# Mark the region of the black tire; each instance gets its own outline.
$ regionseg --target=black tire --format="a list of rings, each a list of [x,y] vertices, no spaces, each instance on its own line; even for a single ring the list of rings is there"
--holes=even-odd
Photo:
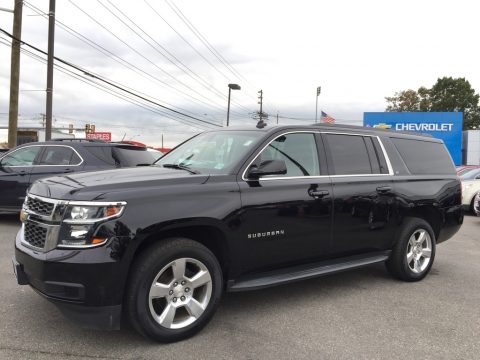
[[[393,249],[390,257],[386,262],[386,266],[389,272],[395,277],[404,281],[411,282],[422,280],[429,272],[434,261],[436,245],[436,241],[434,233],[430,225],[422,219],[418,218],[406,218],[398,235],[397,241]],[[424,234],[424,242],[419,246],[421,234]],[[417,244],[412,247],[412,243]],[[427,263],[427,255],[429,255]]]
[[[477,194],[474,194],[472,198],[472,200],[470,206],[470,211],[474,214],[472,215],[477,215],[475,209],[475,201]]]
[[[139,255],[132,266],[131,274],[128,281],[125,303],[125,313],[134,329],[144,336],[159,342],[172,342],[181,340],[192,336],[203,328],[210,321],[218,306],[223,290],[223,278],[221,268],[214,254],[206,247],[194,241],[184,238],[170,238],[148,248]],[[196,285],[193,279],[202,277],[199,283],[207,280],[209,275],[210,281],[203,285]],[[183,265],[184,278],[175,277],[175,271],[180,271]],[[154,289],[158,289],[163,293],[157,296]],[[190,279],[187,274],[193,274]],[[169,316],[173,311],[173,317]]]

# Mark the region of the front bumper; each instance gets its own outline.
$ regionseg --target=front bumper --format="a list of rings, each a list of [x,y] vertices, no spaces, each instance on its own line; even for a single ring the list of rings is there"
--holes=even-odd
[[[13,260],[14,269],[17,277],[17,281],[20,285],[27,284],[40,294],[57,305],[66,316],[78,321],[86,327],[101,329],[116,329],[120,328],[121,306],[126,275],[129,267],[124,266],[122,259],[116,258],[115,253],[112,249],[112,242],[120,241],[120,239],[113,239],[108,245],[90,249],[80,250],[66,250],[56,249],[43,253],[29,248],[22,244],[23,233],[21,229],[17,235],[15,245],[15,256]]]

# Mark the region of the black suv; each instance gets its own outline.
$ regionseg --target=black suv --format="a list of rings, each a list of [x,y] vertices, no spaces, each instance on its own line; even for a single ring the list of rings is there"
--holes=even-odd
[[[160,341],[175,341],[192,335],[204,326],[212,316],[224,291],[252,290],[309,278],[385,261],[387,269],[397,278],[407,281],[418,281],[425,277],[433,264],[437,244],[451,238],[462,225],[461,185],[450,157],[442,142],[431,137],[367,128],[333,125],[295,127],[287,126],[253,130],[229,129],[202,133],[180,145],[152,166],[133,169],[121,169],[48,178],[35,182],[29,190],[22,214],[23,224],[16,238],[14,266],[19,284],[29,284],[40,293],[60,306],[64,313],[93,326],[114,329],[119,327],[122,310],[133,325],[141,334]]]
[[[80,139],[61,139],[52,141],[29,143],[16,147],[0,158],[0,211],[7,212],[20,212],[28,186],[36,180],[43,177],[80,171],[88,171],[121,167],[135,166],[139,164],[153,164],[154,158],[151,153],[147,152],[145,148],[130,145]]]

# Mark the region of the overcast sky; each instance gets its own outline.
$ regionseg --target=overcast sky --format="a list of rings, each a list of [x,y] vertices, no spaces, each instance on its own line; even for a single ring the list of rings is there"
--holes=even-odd
[[[131,139],[159,146],[164,133],[165,146],[172,146],[197,132],[214,127],[206,122],[220,125],[226,122],[228,83],[238,83],[243,89],[232,92],[230,124],[255,126],[250,114],[258,109],[257,91],[263,89],[264,109],[273,125],[278,112],[280,124],[313,122],[315,117],[316,87],[322,86],[318,107],[342,123],[361,124],[364,111],[383,111],[386,106],[384,98],[400,90],[433,85],[440,76],[466,77],[478,93],[480,89],[479,33],[478,16],[480,8],[477,1],[375,1],[371,0],[313,1],[137,0],[60,0],[56,5],[55,55],[60,58],[167,107],[204,121],[178,116],[152,104],[139,107],[88,84],[93,78],[75,78],[62,72],[73,70],[74,74],[86,75],[67,67],[55,70],[53,103],[54,127],[95,123],[97,131],[112,131],[114,139]],[[21,59],[20,126],[41,126],[41,115],[45,110],[46,64],[22,52]],[[22,39],[43,50],[47,50],[48,0],[29,0],[24,4]],[[10,48],[6,36],[0,35],[0,126],[7,126],[10,71]],[[11,13],[0,11],[0,27],[11,33],[13,17]],[[13,8],[13,0],[0,0],[0,8]],[[204,45],[205,41],[218,53],[217,57]],[[190,28],[203,35],[203,43]]]

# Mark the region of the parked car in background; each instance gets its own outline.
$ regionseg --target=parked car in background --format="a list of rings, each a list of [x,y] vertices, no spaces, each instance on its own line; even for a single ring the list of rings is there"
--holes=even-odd
[[[161,158],[165,153],[156,149],[152,148],[147,148],[147,151],[154,157],[154,161],[155,161]]]
[[[74,139],[58,139],[53,141],[28,143],[13,148],[0,159],[0,212],[15,212],[20,210],[25,197],[25,193],[30,184],[36,180],[43,177],[81,171],[88,171],[151,164],[156,160],[154,156],[144,148],[126,144],[110,143],[96,140]]]
[[[166,152],[167,151],[163,151],[159,148],[156,148],[150,147],[143,143],[135,141],[129,140],[123,140],[119,142],[123,144],[128,144],[146,148],[150,153],[154,159],[154,161],[155,161],[162,157]]]
[[[465,210],[474,212],[474,203],[475,197],[480,191],[480,168],[476,169],[471,169],[459,176],[462,182],[462,204]]]
[[[475,169],[479,169],[480,167],[480,165],[464,165],[456,167],[457,175],[462,175],[471,170]]]

